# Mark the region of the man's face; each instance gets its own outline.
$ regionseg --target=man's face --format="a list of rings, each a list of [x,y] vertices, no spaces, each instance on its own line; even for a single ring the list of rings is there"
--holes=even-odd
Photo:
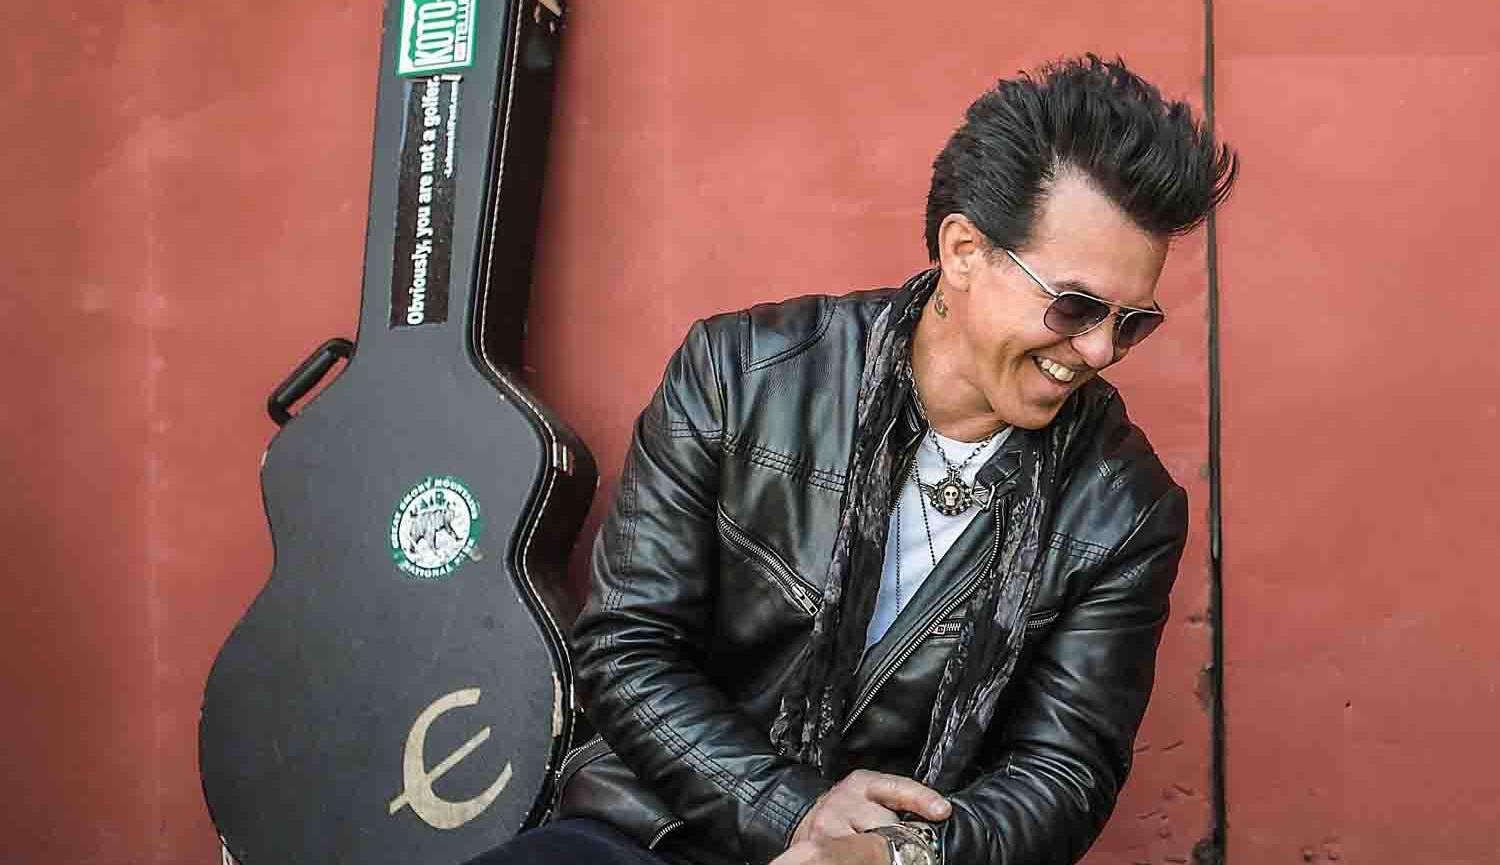
[[[1052,299],[1019,267],[996,248],[983,253],[982,241],[971,247],[943,244],[944,284],[960,338],[960,374],[1000,419],[1014,426],[1036,430],[1050,423],[1068,396],[1090,378],[1125,355],[1113,348],[1114,315],[1089,333],[1069,338],[1047,329],[1043,317]],[[1150,308],[1167,250],[1167,242],[1144,231],[1079,173],[1063,171],[1042,203],[1033,239],[1026,248],[1013,251],[1055,291],[1078,290],[1119,305]]]

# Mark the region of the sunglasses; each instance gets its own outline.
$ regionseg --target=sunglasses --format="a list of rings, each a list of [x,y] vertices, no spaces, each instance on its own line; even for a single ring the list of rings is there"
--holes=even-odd
[[[1004,249],[1005,254],[1029,276],[1052,300],[1045,313],[1044,324],[1049,330],[1066,337],[1074,337],[1086,334],[1105,322],[1113,313],[1116,318],[1113,333],[1113,342],[1117,352],[1122,352],[1139,343],[1156,330],[1164,320],[1166,314],[1158,308],[1147,309],[1124,306],[1115,306],[1104,300],[1079,291],[1057,291],[1050,287],[1026,264],[1009,249]]]

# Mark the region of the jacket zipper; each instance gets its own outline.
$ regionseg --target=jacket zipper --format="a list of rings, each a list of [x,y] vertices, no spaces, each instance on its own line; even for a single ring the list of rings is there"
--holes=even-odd
[[[1051,624],[1060,617],[1060,611],[1054,610],[1052,612],[1029,619],[1026,625],[1027,630],[1032,630],[1041,628]]]
[[[1028,632],[1042,629],[1056,621],[1061,614],[1058,610],[1045,613],[1032,615],[1028,620],[1025,627]],[[937,637],[960,633],[962,626],[962,620],[957,621],[947,621],[939,622],[928,634]]]
[[[646,846],[648,850],[654,850],[655,848],[667,834],[684,825],[685,821],[679,818],[674,818],[655,832],[648,842]]]
[[[559,780],[566,779],[571,765],[586,752],[603,742],[602,735],[596,735],[584,743],[574,748],[568,752],[560,763],[556,775]]]
[[[556,775],[560,782],[567,779],[570,768],[578,769],[607,752],[601,750],[584,760],[579,760],[581,756],[603,743],[602,735],[596,735],[583,744],[572,749],[567,753],[559,765]],[[647,849],[654,849],[667,834],[685,824],[685,821],[679,818],[673,818],[653,834],[647,845]],[[578,761],[576,767],[573,763]]]
[[[779,554],[760,543],[732,521],[720,505],[718,512],[720,529],[732,545],[751,556],[773,580],[790,602],[809,617],[816,616],[818,605],[815,589],[801,578],[796,573]]]
[[[868,686],[860,694],[843,725],[843,732],[847,733],[862,712],[867,708],[881,688],[921,644],[935,623],[945,618],[955,609],[970,598],[977,587],[981,575],[989,570],[997,557],[1003,533],[997,522],[994,539],[990,550],[980,568],[971,571],[967,577],[967,585],[949,601],[926,616],[920,626],[911,630],[902,646],[887,659],[872,677]],[[998,497],[995,493],[995,487],[990,487],[990,506],[993,511],[998,511]]]

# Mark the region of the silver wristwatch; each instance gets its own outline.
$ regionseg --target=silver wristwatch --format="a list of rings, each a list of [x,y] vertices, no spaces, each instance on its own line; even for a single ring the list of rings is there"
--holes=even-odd
[[[865,831],[882,836],[888,843],[892,865],[942,865],[936,830],[930,824],[911,821],[876,827]]]

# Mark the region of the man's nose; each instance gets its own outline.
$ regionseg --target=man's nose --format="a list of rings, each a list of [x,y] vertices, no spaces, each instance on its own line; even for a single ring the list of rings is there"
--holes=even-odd
[[[1117,358],[1114,345],[1115,316],[1112,315],[1089,332],[1072,338],[1071,343],[1074,348],[1093,369],[1101,369],[1113,363]]]

